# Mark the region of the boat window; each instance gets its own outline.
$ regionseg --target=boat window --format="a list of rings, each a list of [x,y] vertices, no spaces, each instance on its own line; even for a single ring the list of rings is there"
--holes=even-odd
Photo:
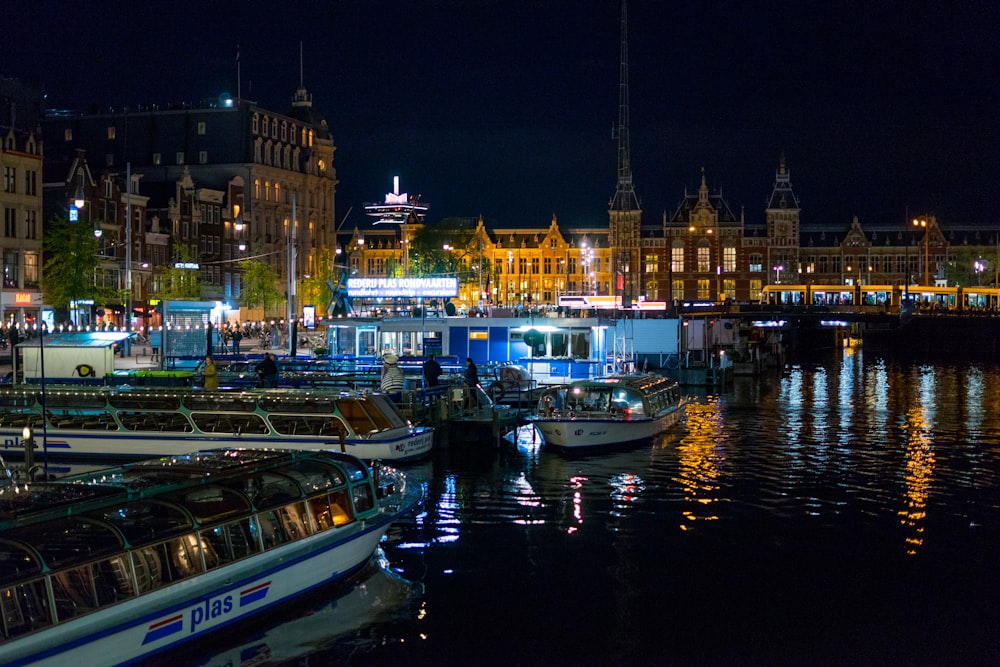
[[[214,554],[213,564],[209,564],[209,558],[205,559],[209,568],[245,558],[258,552],[259,548],[255,533],[251,528],[250,518],[244,518],[239,520],[207,529],[202,531],[202,541]]]
[[[314,396],[306,396],[280,395],[272,396],[259,396],[259,402],[262,409],[269,413],[295,413],[328,414],[333,413],[333,399]]]
[[[627,391],[626,393],[627,409],[632,416],[644,415],[645,411],[641,394],[634,391]]]
[[[7,639],[19,636],[51,625],[52,621],[49,610],[45,579],[37,579],[23,584],[0,589],[0,612],[2,616],[3,638]]]
[[[571,333],[571,354],[573,358],[582,359],[588,359],[590,356],[590,331],[575,331]]]
[[[76,410],[66,410],[47,410],[49,421],[54,428],[61,429],[94,430],[117,430],[117,424],[108,412],[99,412],[81,413]]]
[[[317,491],[345,485],[346,481],[341,471],[336,467],[314,460],[304,460],[280,467],[277,471],[292,478],[297,481],[307,494]]]
[[[119,554],[113,558],[56,572],[51,576],[57,618],[61,621],[93,611],[102,606],[109,605],[133,596],[133,585],[124,554]]]
[[[180,408],[180,397],[175,394],[159,394],[139,392],[135,393],[124,392],[112,394],[107,398],[113,408],[122,409],[165,410],[176,410]]]
[[[381,410],[380,405],[376,405],[372,400],[361,399],[359,402],[379,431],[389,430],[395,427],[403,426],[403,423],[395,424],[392,423],[386,413]],[[385,402],[383,399],[383,406]]]
[[[199,523],[215,522],[231,517],[249,513],[250,507],[245,497],[230,489],[215,485],[211,485],[181,492],[167,496],[192,513]]]
[[[287,531],[277,510],[260,512],[255,518],[264,549],[268,550],[292,540]]]
[[[566,333],[554,332],[549,334],[551,348],[551,357],[569,357],[569,337]]]
[[[251,477],[243,477],[219,483],[239,491],[246,495],[257,509],[267,509],[282,505],[300,498],[302,494],[300,487],[291,479],[285,476],[265,471]]]
[[[59,567],[91,560],[100,556],[116,552],[122,549],[121,539],[110,527],[91,520],[74,517],[54,520],[9,531],[8,536],[18,541],[29,544],[37,550],[46,565],[54,569]]]
[[[37,429],[42,421],[40,415],[30,412],[4,412],[0,417],[0,427],[11,428],[21,430],[25,426],[29,425]]]
[[[337,434],[331,418],[324,416],[290,415],[272,415],[268,416],[272,427],[279,433],[285,435],[299,435],[328,436]]]
[[[346,492],[342,490],[310,498],[308,502],[313,519],[319,531],[341,526],[353,521],[350,505]]]
[[[360,435],[368,435],[374,433],[378,430],[370,417],[362,407],[357,399],[342,399],[336,401],[337,409],[351,427],[351,430]]]
[[[153,501],[139,501],[116,507],[104,509],[89,513],[87,516],[106,521],[119,529],[130,546],[137,547],[171,536],[186,533],[193,529],[193,524],[189,516],[174,505]]]
[[[45,407],[50,408],[98,409],[104,410],[107,402],[106,398],[103,394],[87,392],[60,392],[47,392],[45,399]]]
[[[311,524],[308,519],[305,502],[296,502],[280,508],[276,511],[280,525],[285,534],[292,540],[298,540],[310,535],[314,532]]]
[[[124,427],[131,431],[157,431],[192,432],[193,428],[184,413],[170,412],[119,412],[118,417]]]
[[[193,413],[191,417],[199,430],[205,433],[257,434],[265,434],[269,432],[266,424],[260,416],[255,414],[209,413]]]
[[[11,409],[16,408],[29,408],[34,406],[36,402],[36,397],[34,393],[10,392],[0,393],[0,407]]]
[[[41,565],[33,553],[24,546],[0,539],[0,584],[21,580],[30,574],[41,574]]]
[[[183,405],[193,411],[218,411],[241,412],[254,412],[257,406],[256,397],[252,394],[239,394],[235,393],[215,394],[190,393],[183,397]]]
[[[352,487],[352,493],[355,510],[361,512],[371,510],[374,506],[374,501],[372,497],[371,490],[367,484],[363,485],[360,484]]]
[[[368,469],[362,465],[358,460],[353,458],[344,457],[338,461],[347,474],[349,479],[353,481],[357,481],[365,479],[368,474]]]

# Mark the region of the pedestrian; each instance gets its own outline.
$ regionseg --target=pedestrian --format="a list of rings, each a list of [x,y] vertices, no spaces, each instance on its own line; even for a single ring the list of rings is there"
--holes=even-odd
[[[466,386],[475,387],[479,384],[478,370],[471,357],[466,360],[467,365],[464,374],[464,382]]]
[[[441,367],[435,359],[435,355],[430,353],[427,360],[424,364],[423,371],[425,382],[425,387],[430,388],[438,386],[438,379],[442,373]]]
[[[480,404],[476,393],[479,386],[478,369],[470,356],[466,361],[466,368],[464,374],[464,383],[467,388],[467,395],[468,407],[475,408]]]
[[[383,373],[381,383],[381,389],[384,393],[391,394],[397,394],[403,391],[405,387],[405,379],[402,371],[398,366],[398,358],[395,354],[390,352],[383,357]]]
[[[240,354],[240,346],[243,335],[240,328],[238,322],[232,330],[232,334],[233,352],[236,354]]]
[[[205,359],[203,373],[203,386],[206,391],[215,391],[219,390],[218,372],[211,355],[207,355]]]
[[[257,365],[255,369],[259,379],[259,385],[264,388],[273,388],[277,387],[278,366],[273,354],[266,352],[262,361]]]

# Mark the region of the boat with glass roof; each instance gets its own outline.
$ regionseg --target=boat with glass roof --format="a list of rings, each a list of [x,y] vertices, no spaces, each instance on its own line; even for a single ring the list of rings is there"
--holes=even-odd
[[[424,487],[396,469],[375,464],[370,468],[358,458],[340,452],[273,450],[221,449],[142,461],[47,482],[15,483],[0,490],[0,646],[0,665],[121,664],[156,654],[289,601],[308,590],[343,579],[367,564],[390,525],[418,505],[424,497]]]
[[[684,416],[689,398],[681,394],[677,382],[666,377],[652,374],[602,376],[546,389],[539,398],[536,411],[526,418],[541,434],[545,445],[571,450],[611,447],[646,440],[666,430]]]
[[[211,392],[181,388],[169,389],[110,387],[40,387],[31,385],[0,389],[0,434],[4,452],[12,456],[22,453],[27,436],[48,460],[132,459],[180,454],[196,450],[224,446],[343,451],[362,458],[399,462],[419,459],[429,454],[433,444],[433,427],[411,425],[387,396],[371,392],[286,389]]]

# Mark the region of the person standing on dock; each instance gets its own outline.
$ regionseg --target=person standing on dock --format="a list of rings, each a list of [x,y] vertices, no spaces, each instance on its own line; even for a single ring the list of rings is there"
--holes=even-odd
[[[256,367],[256,372],[260,380],[260,386],[264,388],[273,388],[277,387],[277,380],[278,368],[274,356],[270,352],[266,352],[262,361]]]
[[[477,367],[471,358],[467,358],[466,362],[467,364],[464,374],[464,382],[467,387],[474,388],[479,384],[478,371]]]
[[[399,395],[405,387],[405,379],[402,371],[398,366],[398,357],[394,354],[390,352],[385,355],[383,359],[384,364],[383,368],[383,372],[380,389],[383,393]]]
[[[426,388],[438,387],[438,379],[442,373],[441,365],[435,360],[435,355],[430,353],[426,362],[424,363],[423,370]]]
[[[219,385],[217,369],[214,363],[212,356],[208,355],[205,360],[203,372],[203,386],[206,391],[216,391],[219,389]]]

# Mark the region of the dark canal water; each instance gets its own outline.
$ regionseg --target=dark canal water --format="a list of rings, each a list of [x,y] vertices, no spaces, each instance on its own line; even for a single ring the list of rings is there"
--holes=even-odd
[[[618,453],[571,458],[532,445],[446,449],[409,471],[427,479],[428,498],[423,512],[394,528],[383,545],[384,560],[365,571],[357,584],[299,604],[280,621],[216,636],[208,654],[172,656],[160,664],[423,665],[1000,665],[1000,371],[970,366],[896,365],[856,353],[822,363],[795,365],[764,379],[741,381],[720,396],[701,396],[682,426],[654,444]]]

